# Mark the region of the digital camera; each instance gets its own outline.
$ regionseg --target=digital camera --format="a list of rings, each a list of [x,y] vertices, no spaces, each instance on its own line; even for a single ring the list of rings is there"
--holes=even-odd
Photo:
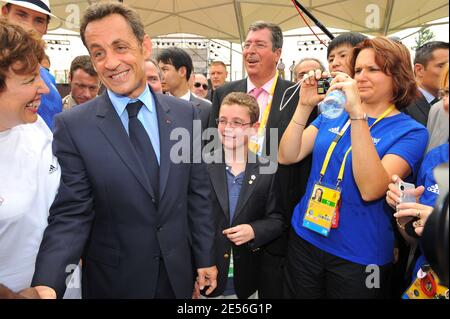
[[[326,78],[317,80],[317,93],[320,94],[326,94],[331,85],[331,81],[333,80],[334,79],[331,77]]]

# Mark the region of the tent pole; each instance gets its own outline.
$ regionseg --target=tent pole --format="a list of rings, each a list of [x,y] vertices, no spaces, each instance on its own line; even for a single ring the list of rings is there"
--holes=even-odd
[[[230,81],[234,80],[232,79],[233,63],[233,55],[232,44],[233,46],[232,42],[229,42],[230,46],[230,74],[229,72],[230,76]]]
[[[320,23],[320,21],[316,18],[302,5],[296,0],[292,0],[295,2],[299,9],[301,9],[316,25],[318,27],[332,40],[334,39],[334,35],[324,26]]]

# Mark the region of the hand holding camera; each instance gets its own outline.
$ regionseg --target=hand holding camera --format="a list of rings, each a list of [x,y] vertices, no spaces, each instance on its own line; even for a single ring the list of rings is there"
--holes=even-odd
[[[306,73],[300,83],[301,87],[299,92],[300,96],[299,101],[299,107],[312,111],[314,107],[320,103],[325,97],[323,94],[317,94],[318,86],[318,81],[324,78],[329,78],[329,72],[321,72],[321,70],[311,70],[307,75]]]

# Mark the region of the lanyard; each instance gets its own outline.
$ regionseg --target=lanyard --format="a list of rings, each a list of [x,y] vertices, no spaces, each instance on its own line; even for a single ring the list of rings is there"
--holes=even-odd
[[[343,128],[335,138],[331,144],[327,152],[320,174],[320,178],[319,183],[320,183],[325,174],[329,164],[332,155],[336,146],[343,136],[347,130],[350,125],[351,121],[350,118]],[[338,181],[336,187],[342,182],[344,173],[346,160],[352,148],[351,145],[346,152],[340,169],[338,177]],[[395,105],[392,104],[369,128],[369,130],[376,124],[383,119],[395,109]]]
[[[261,135],[265,129],[267,125],[268,119],[270,112],[274,95],[274,93],[278,80],[279,74],[277,70],[276,72],[275,79],[272,85],[269,95],[268,102],[264,111],[264,113],[260,123],[260,126],[258,131],[258,135]]]

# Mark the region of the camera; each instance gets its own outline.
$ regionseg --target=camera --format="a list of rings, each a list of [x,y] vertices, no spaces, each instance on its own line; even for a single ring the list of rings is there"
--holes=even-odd
[[[317,82],[317,93],[320,94],[326,94],[331,85],[331,81],[334,79],[331,77],[327,77],[329,78],[319,79]]]
[[[409,202],[416,202],[416,198],[414,195],[415,185],[410,183],[402,182],[404,181],[400,181],[396,183],[397,187],[402,193],[402,194],[400,198],[400,202],[404,202],[402,203]]]

